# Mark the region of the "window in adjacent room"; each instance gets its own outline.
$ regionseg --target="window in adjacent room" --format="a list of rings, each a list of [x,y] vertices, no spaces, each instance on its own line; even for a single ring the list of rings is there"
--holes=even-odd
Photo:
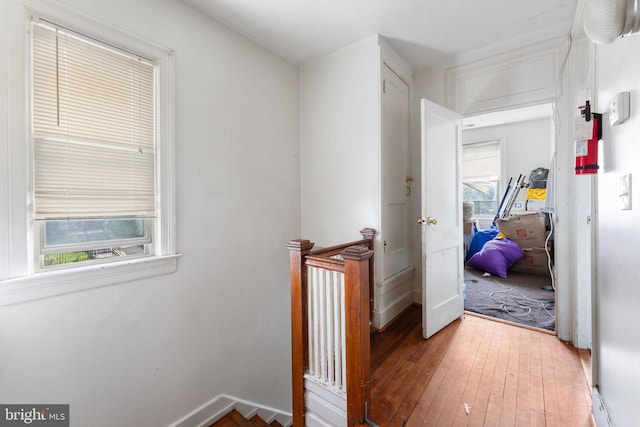
[[[154,63],[145,58],[40,19],[32,24],[32,113],[34,234],[36,257],[35,268],[40,270],[153,255],[156,236],[157,205],[156,182],[156,75]]]
[[[479,143],[467,144],[463,146],[463,165],[462,169],[463,193],[463,201],[470,201],[474,203],[474,216],[477,218],[493,218],[498,208],[500,185],[500,141],[490,141]]]

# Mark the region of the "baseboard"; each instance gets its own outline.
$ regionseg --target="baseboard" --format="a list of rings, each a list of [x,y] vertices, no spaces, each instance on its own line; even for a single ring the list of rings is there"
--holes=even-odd
[[[420,289],[413,289],[413,302],[416,304],[422,305],[423,301],[422,300],[422,290]]]
[[[336,393],[324,387],[317,384],[311,379],[305,378],[305,426],[310,427],[316,426],[319,427],[331,426],[336,427],[347,427],[347,409],[346,394],[342,393]]]
[[[170,427],[206,427],[218,421],[234,409],[241,413],[245,418],[249,419],[255,415],[259,415],[264,420],[268,423],[276,421],[286,427],[292,426],[292,414],[252,402],[231,396],[222,394],[197,408],[179,420],[171,424]]]
[[[373,314],[373,327],[379,330],[383,329],[409,306],[413,301],[412,281],[414,277],[415,271],[415,267],[409,267],[385,279],[383,283],[379,283],[375,291],[375,303],[376,307]],[[410,287],[406,285],[411,285],[409,290],[403,290],[402,287]],[[387,303],[386,299],[391,299],[391,302]],[[384,305],[383,307],[377,308],[380,305]]]
[[[224,395],[220,395],[197,408],[179,420],[170,425],[170,427],[191,427],[202,426],[216,422],[234,409],[236,402]]]
[[[612,425],[602,398],[597,387],[592,387],[592,410],[595,421],[597,427],[610,427]]]
[[[410,280],[413,280],[415,273],[415,267],[411,266],[387,278],[381,283],[378,284],[378,288],[376,292],[377,295],[383,295],[388,293]]]
[[[389,323],[410,306],[413,302],[413,290],[407,292],[380,311],[374,311],[374,317],[373,321],[375,329],[382,329]]]

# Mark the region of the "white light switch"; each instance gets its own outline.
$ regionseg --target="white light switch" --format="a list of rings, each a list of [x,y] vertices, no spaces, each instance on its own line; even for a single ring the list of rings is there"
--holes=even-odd
[[[630,92],[622,92],[618,93],[612,101],[609,108],[609,120],[611,126],[617,125],[625,122],[629,118],[630,114]]]
[[[621,210],[631,210],[631,182],[632,182],[631,178],[631,174],[625,174],[620,179],[620,192],[619,196],[621,201]]]

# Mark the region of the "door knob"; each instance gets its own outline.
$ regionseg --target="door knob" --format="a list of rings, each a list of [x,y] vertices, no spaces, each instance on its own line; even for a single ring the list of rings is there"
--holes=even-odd
[[[430,217],[426,218],[427,219],[422,218],[418,219],[418,223],[421,224],[426,224],[424,223],[431,225],[436,225],[438,221],[437,220],[437,219]]]

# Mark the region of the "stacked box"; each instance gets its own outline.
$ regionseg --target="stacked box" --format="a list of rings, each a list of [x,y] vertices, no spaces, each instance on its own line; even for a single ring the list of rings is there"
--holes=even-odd
[[[527,248],[523,249],[524,253],[523,257],[511,267],[511,271],[549,276],[547,255],[544,248]]]
[[[463,234],[471,234],[472,232],[472,223],[463,223]]]
[[[463,202],[463,234],[467,235],[472,233],[472,227],[474,211],[474,202]]]
[[[497,223],[500,231],[508,238],[518,244],[525,253],[523,257],[511,267],[512,271],[531,273],[535,274],[548,275],[548,259],[545,250],[546,236],[545,215],[541,213],[528,213],[520,215],[513,215],[506,219],[498,220]]]
[[[542,211],[546,204],[546,189],[538,188],[530,188],[527,190],[526,201],[526,211]]]
[[[537,212],[541,211],[545,208],[546,202],[546,200],[545,200],[530,199],[526,201],[526,211]]]
[[[527,248],[544,247],[546,238],[545,214],[540,213],[527,213],[519,215],[513,215],[505,219],[498,219],[497,224],[499,229],[506,237],[515,242],[523,249]]]

